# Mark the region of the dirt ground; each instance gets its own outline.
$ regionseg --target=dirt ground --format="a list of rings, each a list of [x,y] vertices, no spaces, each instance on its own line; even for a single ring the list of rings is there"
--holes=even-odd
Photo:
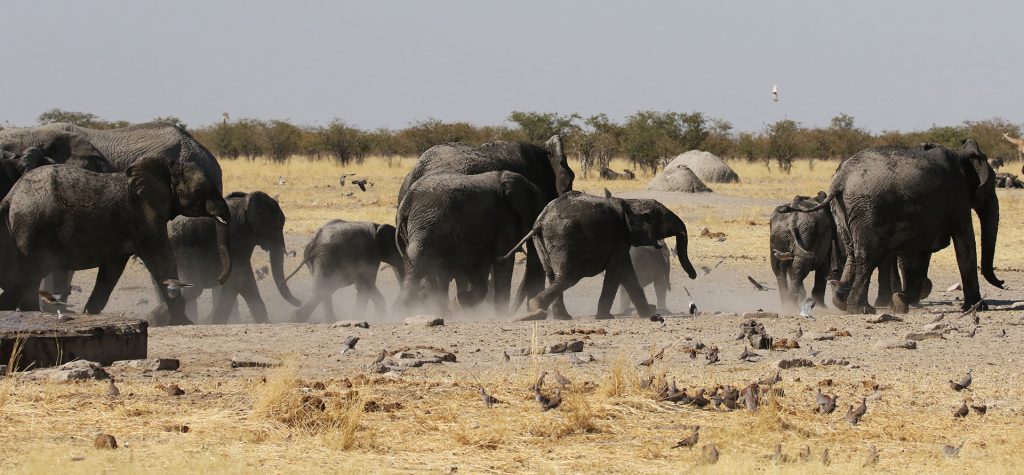
[[[861,317],[816,307],[813,320],[790,314],[757,316],[771,337],[796,340],[800,348],[759,351],[754,363],[738,360],[746,342],[737,339],[746,312],[778,312],[778,297],[767,259],[767,217],[780,197],[725,191],[688,196],[628,190],[621,197],[657,197],[679,212],[689,226],[691,260],[714,270],[690,281],[674,261],[668,307],[681,313],[689,303],[687,288],[702,314],[668,316],[664,325],[632,317],[593,320],[601,277],[587,279],[565,294],[574,321],[516,322],[485,309],[455,314],[438,327],[403,324],[399,315],[351,315],[352,288],[335,295],[339,317],[366,320],[370,328],[332,327],[317,310],[311,324],[287,324],[292,308],[280,298],[269,278],[259,283],[275,325],[252,325],[243,303],[237,324],[149,329],[149,355],[181,360],[179,371],[146,373],[112,369],[122,396],[106,398],[107,381],[68,383],[33,382],[24,374],[2,380],[0,393],[0,464],[17,472],[255,471],[507,473],[623,472],[627,473],[793,471],[1013,472],[1019,469],[1024,404],[1017,393],[1024,363],[1021,289],[1024,275],[1016,252],[1003,262],[997,253],[997,273],[1009,291],[982,284],[982,292],[994,309],[981,313],[976,333],[970,317],[959,317],[959,292],[944,291],[959,280],[949,249],[937,256],[931,275],[936,289],[925,303],[900,321],[872,324]],[[804,357],[815,366],[780,370],[781,381],[756,412],[702,409],[658,401],[655,392],[639,383],[650,375],[693,392],[720,384],[741,387],[774,374],[776,361]],[[142,264],[132,263],[114,294],[107,312],[142,317],[155,301]],[[396,363],[399,351],[452,353],[456,360],[380,374],[369,370],[382,349]],[[542,412],[529,387],[540,372],[557,370],[573,382],[563,390],[563,406]],[[917,331],[944,312],[942,337],[916,341],[916,349],[881,349],[879,345]],[[566,354],[529,354],[541,348],[578,339],[583,341],[582,364],[574,366]],[[285,363],[279,368],[230,368],[229,359],[237,355],[257,356]],[[839,396],[839,408],[831,415],[815,415],[815,389]],[[115,452],[93,449],[93,438],[98,431],[113,434],[122,446]],[[867,397],[867,413],[856,427],[843,420],[849,404],[856,404]],[[1000,235],[1015,243],[1020,220],[1004,211]],[[381,271],[378,282],[389,303],[398,293],[391,271]],[[673,444],[691,433],[691,425],[701,425],[697,448],[672,449]],[[288,246],[300,255],[310,231],[289,229]],[[308,296],[309,274],[303,269],[291,283],[297,298]],[[987,415],[952,416],[963,401],[987,407]],[[962,393],[948,387],[971,368],[974,383]],[[480,401],[478,383],[503,402],[489,409]],[[85,271],[75,278],[85,291],[71,300],[84,302],[93,274]],[[704,460],[705,446],[713,443],[721,455],[716,465]],[[728,233],[722,242],[698,235],[703,227]],[[999,196],[1010,210],[1020,204],[1015,189]],[[348,335],[361,338],[354,350],[342,355],[341,346]],[[184,396],[168,397],[161,387],[174,383],[185,390]],[[944,444],[962,445],[958,458],[942,456]],[[665,356],[648,367],[637,364],[663,348]],[[307,407],[310,394],[327,403],[324,411]],[[878,464],[864,466],[871,445],[878,449]],[[706,351],[718,346],[720,361],[708,365]],[[751,276],[773,290],[757,292],[746,278]],[[190,426],[188,434],[166,430],[177,423]],[[705,346],[692,360],[687,350],[699,342]],[[557,385],[549,375],[543,391],[551,395]],[[266,264],[266,254],[257,250],[254,266]],[[797,455],[806,445],[812,454],[808,463]],[[201,300],[200,314],[209,310],[208,293]],[[819,462],[827,447],[832,465]],[[289,272],[301,258],[288,257]],[[805,193],[822,188],[818,178]],[[595,193],[605,184],[583,187]],[[830,358],[847,364],[823,365]],[[780,443],[782,456],[771,458]]]

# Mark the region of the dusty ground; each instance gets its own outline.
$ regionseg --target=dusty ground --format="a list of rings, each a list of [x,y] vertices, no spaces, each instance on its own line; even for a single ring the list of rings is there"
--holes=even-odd
[[[180,358],[180,371],[155,373],[114,371],[122,396],[106,398],[107,382],[39,383],[18,375],[0,383],[0,465],[18,472],[187,471],[486,472],[748,472],[760,469],[812,472],[827,470],[819,461],[821,449],[829,448],[833,471],[860,470],[871,443],[879,451],[878,471],[1016,472],[1024,434],[1019,386],[1024,332],[1021,322],[1024,257],[1019,251],[1021,193],[1017,190],[1000,191],[1003,215],[996,269],[1011,291],[983,285],[983,293],[998,309],[982,313],[980,327],[972,338],[969,318],[958,318],[956,293],[942,292],[957,279],[950,249],[937,254],[931,275],[937,291],[902,322],[867,324],[864,316],[839,315],[818,308],[813,321],[792,315],[759,319],[772,337],[798,339],[801,349],[759,352],[764,356],[754,363],[739,361],[741,312],[778,309],[778,293],[754,291],[746,275],[775,288],[767,259],[767,217],[773,207],[798,192],[808,195],[825,188],[835,164],[820,162],[814,170],[797,167],[792,176],[780,176],[757,165],[735,164],[743,184],[711,186],[717,193],[695,196],[657,195],[681,215],[691,229],[690,254],[696,266],[719,267],[691,282],[674,262],[669,306],[680,311],[689,303],[682,286],[688,287],[704,315],[669,318],[665,326],[639,319],[593,320],[600,278],[587,279],[567,294],[569,308],[579,319],[569,322],[520,323],[494,317],[486,310],[460,314],[433,328],[400,324],[398,316],[366,315],[370,328],[333,328],[327,324],[232,325],[150,329],[150,356]],[[353,168],[377,183],[367,194],[347,196],[335,187],[340,168],[327,164],[298,161],[286,166],[238,162],[225,164],[226,188],[276,190],[289,217],[288,245],[299,252],[316,226],[332,217],[391,221],[395,189],[409,162],[391,167],[369,164]],[[637,382],[648,375],[665,376],[691,391],[721,383],[742,386],[774,373],[773,362],[793,357],[845,360],[850,364],[781,370],[783,395],[770,397],[758,412],[700,410],[659,401]],[[456,361],[379,375],[367,371],[376,354],[421,346],[455,353]],[[154,301],[141,264],[131,264],[107,310],[142,316]],[[556,369],[572,380],[560,408],[542,413],[528,388],[539,372]],[[877,344],[917,331],[942,311],[953,328],[941,338],[919,341],[917,349],[877,349]],[[594,361],[576,367],[563,355],[521,356],[518,351],[581,338]],[[642,183],[580,180],[576,187],[597,194],[604,186],[627,196],[641,196]],[[237,354],[259,355],[285,362],[284,367],[230,369],[228,359]],[[286,322],[291,310],[266,279],[260,285],[275,322]],[[840,396],[840,408],[830,416],[812,414],[815,387]],[[793,459],[804,445],[811,448],[813,463],[794,461],[773,465],[768,458],[778,444]],[[721,361],[709,366],[701,353],[692,361],[684,349],[697,342],[720,348]],[[988,406],[988,415],[954,419],[951,415],[964,398]],[[844,421],[847,405],[869,396],[867,416],[855,427]],[[92,448],[95,432],[112,433],[123,446],[114,452]],[[701,426],[698,449],[672,449],[694,423]],[[945,381],[958,378],[970,367],[975,379],[969,391],[954,393]],[[717,465],[702,465],[700,447],[712,442],[722,454]],[[488,410],[477,395],[477,381],[504,403]],[[352,292],[349,288],[335,296],[340,316],[347,318]],[[393,275],[382,271],[379,282],[387,298],[397,295]],[[292,288],[300,299],[308,293],[309,275],[301,270]],[[324,411],[303,408],[302,395],[311,393],[327,403]],[[965,443],[958,459],[942,457],[942,445]],[[362,338],[354,351],[341,356],[341,344],[349,334]],[[649,369],[636,364],[664,347],[664,358]],[[186,391],[184,396],[168,397],[157,385],[175,383]],[[724,242],[697,236],[704,227],[728,234]],[[85,272],[75,279],[88,293],[92,276]],[[175,423],[190,426],[186,434],[164,430]],[[267,256],[258,250],[255,265],[264,265]],[[277,176],[287,175],[288,185],[276,186]],[[833,340],[812,341],[815,335],[833,335]],[[362,412],[368,402],[382,411]],[[243,304],[239,321],[249,321]],[[556,387],[549,376],[546,392]],[[799,324],[805,336],[794,338]],[[809,346],[822,353],[811,358]]]

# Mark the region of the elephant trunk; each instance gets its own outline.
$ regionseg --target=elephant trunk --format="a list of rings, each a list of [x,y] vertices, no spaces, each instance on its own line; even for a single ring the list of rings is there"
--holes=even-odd
[[[979,214],[979,220],[981,224],[981,268],[982,274],[989,283],[994,286],[1002,289],[1004,281],[998,279],[994,273],[994,255],[998,232],[999,214],[999,206],[997,198],[993,195],[992,199],[984,210],[984,212]]]
[[[675,235],[677,256],[682,267],[689,277],[691,279],[695,279],[697,274],[689,259],[687,254],[688,242],[688,236],[684,226],[683,231]]]
[[[270,249],[269,254],[272,277],[279,292],[284,299],[294,306],[298,307],[302,305],[302,302],[293,296],[287,284],[284,273],[283,264],[285,249],[282,237],[282,242]]]
[[[222,199],[218,201],[212,200],[207,201],[206,208],[209,215],[217,220],[216,228],[217,248],[222,270],[220,275],[217,280],[220,285],[225,283],[231,271],[230,234],[229,224],[231,219],[230,213],[226,203]]]

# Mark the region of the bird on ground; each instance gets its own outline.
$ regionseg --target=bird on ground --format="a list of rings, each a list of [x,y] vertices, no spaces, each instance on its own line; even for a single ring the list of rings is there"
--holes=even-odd
[[[780,261],[788,261],[793,260],[794,257],[792,252],[786,252],[775,249],[772,249],[772,253],[775,258]]]
[[[754,287],[757,291],[767,291],[770,290],[758,282],[752,277],[748,275],[747,277],[749,281]]]
[[[826,448],[822,450],[821,462],[824,466],[828,466],[830,463],[829,452],[828,448]]]
[[[776,371],[771,377],[767,378],[763,378],[757,381],[757,385],[764,385],[769,386],[773,385],[782,381],[781,375],[779,371]]]
[[[761,357],[761,355],[755,352],[749,350],[749,349],[745,344],[744,349],[739,358],[741,360],[746,361],[750,361],[751,358]]]
[[[283,175],[279,175],[278,181],[278,185],[285,185],[287,180],[285,178]]]
[[[803,334],[802,326],[798,324],[798,328],[795,334],[796,338],[802,338]]]
[[[508,351],[503,350],[503,358],[504,362],[509,362],[511,358],[510,359],[510,355],[506,352]]]
[[[108,381],[109,383],[106,391],[106,395],[112,398],[117,397],[121,394],[115,383],[114,377],[110,377]]]
[[[719,459],[720,454],[717,448],[714,444],[708,444],[703,447],[702,452],[702,459],[703,463],[708,464],[715,464]]]
[[[812,347],[814,346],[809,345],[808,350],[808,354],[813,357],[815,357],[821,353],[821,350],[817,350]]]
[[[183,282],[176,279],[171,278],[163,281],[163,283],[165,286],[167,296],[172,299],[176,298],[180,295],[181,289],[185,288],[194,287],[194,285],[190,283]]]
[[[566,377],[560,373],[560,371],[556,369],[554,372],[554,378],[556,382],[562,387],[572,385],[571,381]]]
[[[664,327],[665,321],[665,319],[659,314],[654,314],[649,317],[649,321],[656,322],[660,322]]]
[[[265,265],[256,270],[255,275],[256,280],[259,281],[263,279],[268,275],[270,274],[270,270],[268,266]]]
[[[816,395],[816,402],[818,405],[818,412],[821,414],[829,414],[833,413],[836,407],[838,396],[830,396],[823,394],[819,388]]]
[[[777,85],[773,85],[771,92],[773,98],[773,102],[778,102],[779,98],[779,90]]]
[[[811,312],[815,305],[815,301],[811,298],[805,299],[800,308],[800,316],[809,319],[814,319]]]
[[[690,349],[689,352],[689,357],[691,360],[695,360],[696,359],[697,351],[696,349]]]
[[[653,383],[654,377],[653,375],[648,375],[648,376],[640,380],[639,385],[641,389],[645,389],[649,387]]]
[[[758,407],[758,399],[757,395],[758,389],[757,383],[753,383],[744,389],[743,394],[742,394],[746,408],[751,411],[756,411]]]
[[[699,432],[700,426],[694,426],[692,431],[690,435],[676,443],[672,448],[690,448],[694,447],[697,443],[699,439]]]
[[[696,407],[703,408],[707,406],[711,401],[705,397],[705,392],[706,392],[704,388],[700,388],[695,396],[693,396],[690,403]]]
[[[702,266],[701,268],[704,275],[708,275],[709,274],[723,263],[724,263],[724,259],[717,261],[717,263],[712,267]]]
[[[586,363],[586,362],[577,356],[575,352],[570,352],[568,358],[570,363],[575,366],[580,366]]]
[[[961,318],[967,316],[974,316],[976,321],[977,317],[977,312],[980,306],[985,303],[984,298],[982,298],[971,307],[963,312],[960,316]],[[977,324],[977,321],[974,322]]]
[[[967,337],[972,338],[975,336],[978,328],[976,325],[967,335]]]
[[[1001,329],[1001,333],[997,336],[1001,337],[1005,337],[1006,335],[1006,331],[1005,329]]]
[[[962,404],[953,414],[954,418],[961,418],[966,417],[969,413],[969,408],[965,399]]]
[[[985,415],[987,412],[987,405],[970,405],[971,409],[975,411],[978,415]]]
[[[937,323],[943,320],[945,316],[945,312],[941,313],[930,321],[929,323]]]
[[[372,365],[376,365],[381,363],[385,358],[387,354],[386,349],[382,349],[381,351],[374,360],[372,364]]]
[[[369,183],[368,180],[364,178],[360,179],[354,180],[351,180],[351,183],[357,185],[360,189],[360,190],[365,192],[366,190],[366,186],[368,183],[372,186],[372,183]]]
[[[719,352],[718,347],[712,347],[706,355],[707,365],[711,365],[719,362]]]
[[[694,316],[697,314],[697,307],[693,299],[692,295],[686,286],[683,286],[684,290],[686,294],[689,299],[689,303],[688,308],[689,315]]]
[[[348,336],[343,344],[341,354],[343,355],[349,351],[353,350],[360,339],[358,336]]]
[[[869,451],[867,456],[865,460],[862,465],[862,467],[866,467],[875,465],[879,460],[879,456],[876,447],[873,445],[869,444]]]
[[[535,391],[535,398],[540,405],[541,405],[542,411],[547,411],[559,407],[562,401],[561,396],[561,390],[556,388],[554,397],[549,398],[545,396],[538,390]]]
[[[847,421],[852,425],[857,425],[865,414],[867,409],[866,404],[866,398],[862,398],[862,402],[856,409],[851,405],[849,406],[848,411],[845,417]]]
[[[490,408],[495,404],[500,404],[501,401],[487,393],[482,385],[478,387],[481,398],[487,407]]]
[[[963,441],[959,446],[955,446],[947,444],[943,446],[943,455],[948,458],[958,458],[960,451],[964,444]]]
[[[968,369],[966,374],[965,374],[958,383],[952,380],[949,380],[949,384],[950,388],[958,392],[963,390],[967,388],[971,385],[972,381],[972,370]]]
[[[543,386],[545,378],[547,374],[547,372],[546,371],[542,371],[538,377],[532,388],[536,391],[539,391]]]

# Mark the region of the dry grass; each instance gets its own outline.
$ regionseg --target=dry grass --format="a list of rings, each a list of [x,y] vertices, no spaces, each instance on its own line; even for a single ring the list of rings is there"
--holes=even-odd
[[[561,369],[575,384],[564,391],[562,408],[541,413],[528,387],[547,363],[534,354],[521,366],[479,373],[460,365],[455,373],[413,373],[399,379],[338,370],[320,381],[302,380],[301,358],[291,358],[280,368],[230,377],[205,376],[201,371],[126,377],[119,381],[122,397],[107,399],[103,381],[58,384],[11,378],[0,381],[0,462],[6,473],[186,472],[219,473],[286,472],[436,472],[458,467],[459,473],[503,473],[512,472],[747,473],[764,470],[799,473],[860,472],[866,444],[875,444],[882,455],[877,470],[911,472],[1018,473],[1024,438],[1014,385],[981,387],[989,401],[1008,401],[990,416],[953,420],[948,393],[937,393],[934,382],[881,374],[887,387],[884,400],[872,403],[864,423],[853,428],[838,414],[826,418],[811,413],[816,374],[799,369],[782,384],[787,396],[774,398],[757,413],[704,411],[658,402],[637,383],[650,372],[623,355],[605,365]],[[261,190],[280,195],[291,232],[309,233],[331,217],[391,222],[399,183],[412,162],[406,159],[390,167],[378,159],[343,169],[370,179],[376,185],[364,194],[349,184],[341,192],[336,181],[343,168],[330,163],[295,160],[283,166],[262,162],[224,162],[226,189]],[[691,247],[704,258],[735,258],[763,265],[769,207],[750,207],[727,215],[699,206],[675,206],[696,235],[703,226],[728,234],[728,246],[699,245]],[[761,164],[733,163],[744,183],[712,186],[718,193],[787,202],[795,192],[810,194],[827,187],[834,163],[818,163],[813,171],[801,162],[788,177],[767,172]],[[654,371],[659,385],[663,370],[689,388],[750,382],[736,373],[679,365]],[[699,450],[670,449],[695,424],[702,426],[700,445],[715,443],[722,455],[718,465],[702,465]],[[641,189],[649,177],[632,182],[579,179],[577,188],[594,193]],[[1000,243],[998,265],[1024,268],[1019,237],[1005,232]],[[766,457],[778,443],[793,457],[804,444],[812,448],[815,462],[772,466]],[[832,387],[844,404],[867,394],[859,381],[849,380]],[[114,434],[122,448],[110,452],[91,448],[97,432]],[[1001,193],[1005,216],[1018,216],[1024,206],[1016,192]],[[479,400],[475,377],[502,403],[489,410]],[[942,444],[967,442],[959,460],[941,457]],[[187,395],[168,397],[156,384],[180,383]],[[823,447],[830,450],[833,463],[828,469],[816,462]],[[167,432],[166,426],[188,424],[189,433]],[[949,266],[951,251],[942,252],[935,265]],[[530,347],[543,347],[535,325]],[[380,411],[363,412],[370,402]],[[286,176],[287,184],[277,185],[278,175]]]

